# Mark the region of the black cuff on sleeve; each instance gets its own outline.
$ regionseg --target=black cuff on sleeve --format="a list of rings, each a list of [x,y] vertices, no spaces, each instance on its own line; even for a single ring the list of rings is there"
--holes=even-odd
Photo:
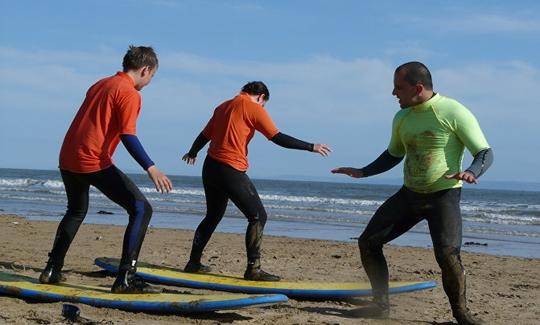
[[[376,160],[361,169],[365,177],[376,175],[387,171],[394,167],[402,161],[404,157],[395,157],[390,154],[386,149]]]
[[[485,173],[486,170],[490,167],[492,163],[494,158],[492,149],[488,148],[479,152],[475,155],[473,160],[470,166],[465,170],[474,174],[476,178],[478,178]]]
[[[314,145],[315,144],[308,143],[290,136],[280,132],[273,137],[269,140],[280,146],[291,149],[304,150],[309,151],[313,151]]]

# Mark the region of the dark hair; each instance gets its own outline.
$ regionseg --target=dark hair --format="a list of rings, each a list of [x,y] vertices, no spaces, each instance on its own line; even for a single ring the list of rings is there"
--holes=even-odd
[[[152,47],[136,46],[130,45],[128,50],[123,59],[123,64],[122,62],[124,72],[131,70],[137,70],[143,67],[148,66],[152,69],[158,66],[158,60],[157,56]]]
[[[405,72],[404,76],[404,80],[408,82],[411,85],[415,85],[419,83],[423,85],[427,90],[433,90],[433,86],[431,74],[429,70],[422,62],[413,61],[401,65],[396,69],[395,74],[403,70]]]
[[[247,93],[251,95],[259,95],[263,94],[266,101],[268,101],[270,96],[269,91],[266,85],[261,81],[252,81],[243,86],[242,90],[240,91]]]

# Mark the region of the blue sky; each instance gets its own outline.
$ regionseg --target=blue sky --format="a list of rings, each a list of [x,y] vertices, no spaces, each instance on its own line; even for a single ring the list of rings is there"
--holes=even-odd
[[[393,72],[399,64],[413,60],[423,61],[431,68],[436,92],[458,99],[476,115],[495,153],[495,163],[483,180],[540,181],[538,144],[540,109],[536,95],[540,90],[540,4],[536,1],[177,1],[166,0],[113,1],[12,1],[0,0],[0,167],[51,169],[57,168],[58,151],[65,133],[89,86],[99,79],[121,70],[121,60],[129,44],[153,46],[160,57],[160,68],[152,83],[142,91],[143,108],[138,125],[138,135],[153,160],[169,175],[200,175],[201,164],[187,166],[180,160],[219,103],[234,96],[246,81],[264,80],[270,88],[271,98],[267,108],[281,131],[307,141],[327,143],[335,150],[331,157],[323,158],[311,153],[282,149],[257,134],[250,146],[250,174],[254,177],[280,178],[294,176],[314,177],[344,177],[330,174],[330,169],[340,166],[363,166],[378,156],[388,145],[392,117],[399,108],[391,93]],[[125,171],[141,171],[120,145],[114,160]],[[401,166],[378,177],[382,179],[401,177]],[[464,165],[471,160],[467,152]]]

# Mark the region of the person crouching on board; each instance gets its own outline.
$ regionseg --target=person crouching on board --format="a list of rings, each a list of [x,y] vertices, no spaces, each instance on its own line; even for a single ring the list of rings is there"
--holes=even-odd
[[[87,213],[89,202],[89,186],[94,186],[111,200],[126,210],[129,215],[129,222],[125,231],[119,273],[111,289],[112,293],[143,293],[156,291],[135,275],[138,256],[152,215],[152,208],[148,201],[132,180],[115,166],[112,160],[112,156],[120,140],[132,156],[148,174],[158,191],[163,193],[171,191],[172,185],[169,179],[159,170],[148,156],[136,135],[136,123],[141,107],[141,96],[139,91],[149,84],[158,68],[158,59],[152,47],[130,46],[123,59],[123,71],[99,81],[89,88],[86,97],[66,134],[60,153],[59,166],[67,197],[67,211],[58,227],[52,248],[45,268],[39,278],[40,283],[55,284],[66,280],[61,272],[68,249]]]
[[[267,215],[256,189],[246,172],[248,168],[247,147],[256,130],[276,144],[286,148],[314,152],[326,157],[331,151],[326,144],[314,144],[305,142],[282,133],[278,130],[264,107],[269,99],[269,90],[262,81],[254,81],[246,84],[237,96],[219,105],[203,130],[195,140],[190,150],[181,158],[188,164],[194,165],[198,152],[210,141],[208,153],[204,162],[202,175],[207,207],[207,214],[195,231],[190,258],[184,269],[187,272],[210,272],[210,267],[201,264],[202,253],[210,238],[224,215],[229,198],[248,219],[245,241],[247,252],[247,266],[243,279],[258,281],[279,281],[280,277],[261,270],[260,251],[264,227],[267,219]]]

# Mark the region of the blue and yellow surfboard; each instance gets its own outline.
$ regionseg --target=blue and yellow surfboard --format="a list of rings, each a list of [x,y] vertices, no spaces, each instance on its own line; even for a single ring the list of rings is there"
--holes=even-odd
[[[34,278],[14,273],[0,272],[0,294],[41,301],[53,302],[61,301],[85,304],[97,307],[103,307],[135,311],[141,311],[179,314],[186,313],[195,313],[206,312],[265,304],[272,304],[288,301],[287,296],[274,294],[266,295],[227,294],[205,295],[177,294],[164,293],[158,294],[112,294],[109,287],[100,287],[66,283],[54,285],[41,284]]]
[[[137,268],[137,274],[148,282],[170,285],[204,289],[257,294],[284,294],[290,298],[309,299],[342,299],[350,297],[371,295],[371,287],[369,283],[365,282],[291,282],[283,281],[275,282],[249,281],[239,277],[216,274],[207,274],[187,273],[177,269],[139,262]],[[437,286],[434,281],[391,281],[389,291],[392,294],[402,293],[433,288]],[[94,260],[97,266],[114,273],[118,271],[119,259],[101,257]]]

